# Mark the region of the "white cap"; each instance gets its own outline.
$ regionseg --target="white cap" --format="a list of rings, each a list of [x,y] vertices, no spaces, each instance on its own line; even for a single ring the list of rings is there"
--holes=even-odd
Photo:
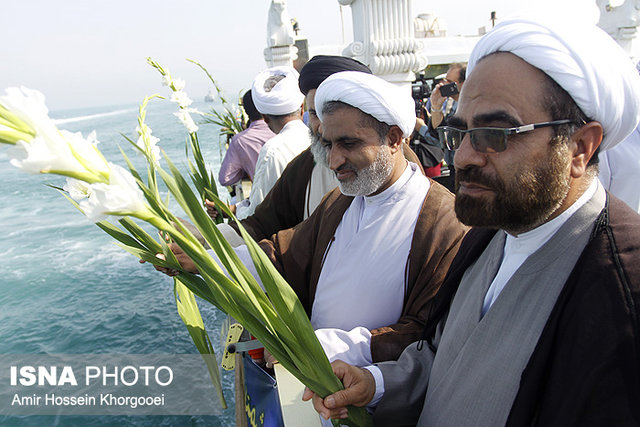
[[[304,96],[300,91],[298,85],[298,72],[290,66],[279,66],[270,68],[257,75],[252,84],[251,92],[253,101],[257,109],[261,114],[276,115],[284,115],[292,113],[300,108],[304,100]]]

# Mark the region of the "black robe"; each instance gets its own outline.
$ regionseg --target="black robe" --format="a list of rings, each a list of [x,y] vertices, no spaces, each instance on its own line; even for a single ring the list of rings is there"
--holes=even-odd
[[[608,195],[607,204],[598,218],[593,234],[575,266],[556,303],[534,351],[522,375],[519,389],[507,420],[506,426],[640,426],[640,216],[617,198]],[[485,249],[496,230],[472,229],[466,236],[435,301],[427,325],[435,325],[445,315],[465,271]],[[433,337],[435,326],[430,326],[424,336],[428,343]]]

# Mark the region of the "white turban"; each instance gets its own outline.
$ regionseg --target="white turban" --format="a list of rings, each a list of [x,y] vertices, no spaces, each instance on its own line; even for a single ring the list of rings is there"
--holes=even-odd
[[[573,25],[567,20],[555,24],[543,23],[528,19],[513,19],[500,23],[480,40],[472,51],[467,68],[467,75],[471,76],[476,63],[485,56],[498,51],[510,52],[544,72],[568,93],[585,114],[602,125],[604,134],[600,148],[603,152],[621,141],[635,129],[640,119],[640,78],[631,60],[623,50],[610,36],[594,25]]]
[[[298,85],[298,72],[290,66],[276,66],[263,71],[254,79],[251,90],[252,99],[257,109],[261,114],[276,115],[284,115],[292,113],[301,107],[305,96],[300,91]]]
[[[409,137],[414,129],[416,121],[414,101],[408,92],[374,75],[355,71],[345,71],[331,75],[320,84],[315,95],[315,106],[319,119],[323,120],[322,107],[329,101],[341,101],[358,109],[389,125],[396,125],[402,130],[404,137]]]

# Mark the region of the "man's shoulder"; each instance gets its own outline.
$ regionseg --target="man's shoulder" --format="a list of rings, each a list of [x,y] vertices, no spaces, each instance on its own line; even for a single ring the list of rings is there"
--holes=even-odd
[[[254,142],[265,143],[276,135],[272,132],[271,132],[266,124],[262,125],[254,124],[254,121],[249,127],[234,135],[231,139],[229,145],[231,146],[239,144]]]
[[[582,306],[591,308],[587,311],[595,314],[603,309],[603,316],[609,315],[612,307],[620,314],[627,311],[632,317],[640,316],[640,243],[640,216],[617,198],[609,196],[607,205],[596,221],[594,229],[590,240],[574,268],[570,280],[571,296],[568,301],[575,300],[574,307]]]
[[[638,243],[640,240],[640,215],[632,209],[625,202],[608,193],[608,200],[607,205],[596,222],[592,240],[599,244],[607,244],[610,255],[622,255],[636,259],[640,264],[640,246]]]
[[[423,177],[428,180],[429,180],[430,186],[428,197],[433,197],[431,198],[442,200],[446,203],[454,204],[455,200],[455,195],[444,186],[431,178]]]
[[[459,222],[455,213],[455,196],[445,187],[430,178],[424,178],[428,179],[430,184],[429,190],[423,204],[421,211],[421,216],[426,216],[431,218],[431,223],[436,223],[447,224],[458,229],[467,230],[468,227]]]
[[[286,160],[287,164],[291,159],[292,153],[299,153],[310,145],[310,138],[308,130],[303,123],[303,129],[299,129],[295,132],[281,132],[266,142],[261,149],[261,155],[266,158],[273,158],[278,161]]]
[[[277,134],[264,143],[260,151],[261,156],[267,157],[280,150],[280,146],[284,139],[282,134]]]
[[[310,148],[307,148],[291,160],[287,166],[285,170],[289,172],[296,171],[304,171],[308,170],[314,166],[314,160]]]
[[[610,273],[615,276],[625,271],[630,282],[640,293],[640,243],[640,215],[619,199],[609,194],[607,205],[596,222],[591,241],[587,247],[592,250],[586,253],[594,258],[593,262],[614,271]]]
[[[325,194],[321,201],[314,212],[314,215],[321,215],[325,220],[334,216],[332,215],[338,215],[335,217],[341,219],[343,214],[353,201],[355,197],[343,195],[338,187],[337,187]]]

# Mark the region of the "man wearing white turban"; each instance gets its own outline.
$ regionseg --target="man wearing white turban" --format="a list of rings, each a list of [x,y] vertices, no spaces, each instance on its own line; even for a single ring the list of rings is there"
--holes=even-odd
[[[276,135],[264,144],[258,156],[250,197],[235,206],[236,214],[239,219],[243,219],[251,215],[269,192],[288,164],[293,158],[309,147],[311,141],[308,133],[308,129],[302,121],[302,105],[304,98],[298,87],[298,73],[292,68],[287,66],[271,67],[260,73],[254,80],[251,90],[251,95],[255,105],[269,127]]]
[[[340,186],[325,196],[310,217],[292,228],[279,231],[259,243],[294,290],[308,314],[321,344],[330,360],[342,359],[358,365],[387,360],[395,360],[407,345],[419,338],[439,287],[467,229],[455,218],[453,196],[446,188],[424,176],[418,165],[405,159],[402,141],[412,133],[415,122],[414,103],[409,93],[373,75],[354,71],[331,74],[318,88],[315,94],[315,111],[322,122],[319,127],[326,152],[328,166],[335,174]],[[194,272],[195,266],[177,246],[173,244],[172,249],[186,270]],[[234,248],[249,269],[253,265],[243,245]]]
[[[463,223],[474,227],[465,238],[434,303],[422,339],[408,347],[396,362],[385,362],[361,369],[336,361],[333,368],[347,389],[321,399],[308,390],[305,395],[325,417],[344,418],[347,404],[375,407],[374,424],[384,426],[565,426],[638,425],[640,421],[640,215],[605,191],[597,178],[597,152],[615,146],[637,127],[640,115],[640,80],[625,54],[607,34],[595,27],[575,27],[566,22],[556,26],[525,19],[504,21],[479,41],[471,55],[457,113],[440,132],[441,141],[456,149],[456,214]]]
[[[440,185],[424,176],[417,165],[406,160],[402,152],[403,140],[412,133],[415,122],[414,105],[409,93],[373,75],[355,71],[334,73],[322,82],[315,93],[315,111],[321,121],[320,129],[329,167],[337,176],[339,187],[328,193],[310,217],[293,228],[277,232],[273,238],[259,242],[295,291],[310,317],[320,342],[331,360],[342,359],[360,365],[383,360],[395,360],[406,346],[419,337],[435,294],[466,230],[455,218],[453,210],[453,195]]]

